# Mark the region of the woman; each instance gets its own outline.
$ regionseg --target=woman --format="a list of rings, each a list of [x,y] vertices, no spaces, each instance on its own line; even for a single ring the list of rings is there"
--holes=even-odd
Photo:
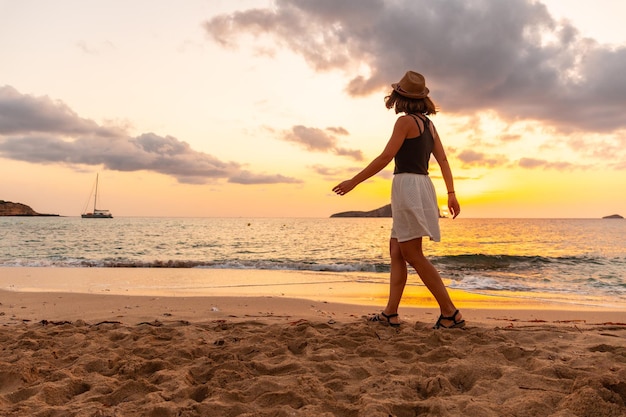
[[[398,308],[407,280],[407,263],[413,267],[440,306],[440,316],[433,328],[457,328],[466,325],[461,314],[452,301],[438,272],[422,253],[422,238],[426,236],[435,241],[440,241],[438,204],[433,184],[428,174],[428,165],[431,153],[439,164],[448,193],[448,208],[455,219],[461,211],[455,193],[452,173],[442,144],[435,127],[426,116],[437,112],[435,106],[428,96],[429,90],[422,75],[409,70],[400,81],[391,85],[393,89],[390,95],[384,98],[387,109],[394,108],[396,113],[406,113],[397,119],[391,137],[382,153],[352,179],[343,181],[332,189],[339,195],[345,195],[362,182],[380,171],[394,158],[395,164],[391,198],[393,223],[390,241],[391,270],[389,299],[386,307],[381,313],[370,317],[370,321],[380,321],[396,327],[400,325]]]

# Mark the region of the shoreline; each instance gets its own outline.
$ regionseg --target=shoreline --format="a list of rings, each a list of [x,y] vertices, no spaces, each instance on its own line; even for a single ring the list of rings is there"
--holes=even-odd
[[[196,323],[217,320],[239,321],[252,319],[257,321],[276,322],[283,320],[297,320],[353,322],[380,311],[386,302],[388,284],[363,277],[361,281],[337,279],[337,275],[304,271],[256,270],[230,270],[163,268],[56,268],[12,267],[0,269],[0,324],[31,323],[43,321],[117,321],[131,325],[141,322],[178,320]],[[514,323],[551,323],[555,324],[588,323],[594,324],[626,322],[626,309],[569,303],[556,300],[548,301],[530,298],[484,295],[450,289],[450,294],[468,322],[480,326],[490,326]],[[402,320],[409,323],[415,322],[434,323],[439,315],[437,305],[425,286],[408,284],[399,312]]]
[[[50,292],[46,293],[32,292],[16,292],[0,290],[0,326],[54,322],[94,324],[104,322],[116,322],[127,325],[150,322],[181,322],[197,324],[220,321],[234,322],[253,321],[266,324],[304,320],[314,322],[358,323],[365,321],[367,316],[379,312],[383,305],[366,305],[319,301],[302,298],[263,296],[219,296],[171,297]],[[626,313],[619,311],[564,309],[549,308],[541,309],[470,308],[460,307],[468,324],[473,327],[503,327],[542,325],[592,327],[609,325],[626,327]],[[439,314],[437,307],[400,306],[400,317],[405,326],[421,325],[427,328],[435,322]]]

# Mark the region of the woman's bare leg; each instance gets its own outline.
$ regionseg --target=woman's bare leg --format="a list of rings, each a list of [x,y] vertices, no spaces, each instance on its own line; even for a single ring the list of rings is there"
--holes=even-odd
[[[390,239],[389,247],[391,263],[390,279],[390,283],[388,303],[383,312],[388,315],[393,314],[397,314],[399,304],[401,300],[407,280],[407,263],[403,256],[397,239],[394,238]],[[392,323],[399,323],[399,319],[396,317],[390,319]]]
[[[435,298],[439,305],[442,316],[450,317],[454,315],[456,308],[449,295],[440,275],[436,269],[424,255],[422,249],[422,237],[405,242],[399,243],[399,245],[403,258],[413,267],[420,277],[423,282]],[[451,320],[443,320],[443,325],[449,325],[454,322]],[[460,321],[462,317],[460,313],[455,317]]]

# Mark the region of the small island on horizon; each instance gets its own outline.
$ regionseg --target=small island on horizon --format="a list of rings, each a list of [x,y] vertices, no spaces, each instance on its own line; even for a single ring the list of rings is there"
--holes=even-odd
[[[369,211],[349,211],[332,214],[330,217],[369,217],[388,218],[392,217],[391,204],[389,204],[382,207]]]
[[[34,217],[39,217],[43,216],[50,217],[58,217],[60,214],[45,214],[39,213],[34,210],[29,206],[21,203],[17,203],[1,200],[0,201],[0,216],[11,216]]]
[[[333,218],[351,218],[391,218],[392,216],[391,203],[381,207],[370,211],[349,211],[332,214],[330,217]],[[440,214],[439,218],[446,218]]]
[[[367,211],[349,211],[336,213],[329,216],[332,218],[388,218],[392,217],[391,204],[386,205],[381,207],[373,210]],[[624,217],[618,214],[614,214],[602,217],[602,219],[624,219]],[[441,216],[439,217],[445,218],[445,216]]]

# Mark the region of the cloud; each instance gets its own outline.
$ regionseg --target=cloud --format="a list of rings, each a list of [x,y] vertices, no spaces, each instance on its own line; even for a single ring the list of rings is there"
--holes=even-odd
[[[34,97],[21,94],[11,86],[0,87],[0,135],[15,134],[26,132],[58,133],[65,134],[88,134],[95,133],[106,136],[109,132],[90,120],[81,118],[65,104],[59,101],[55,101],[47,97]]]
[[[276,0],[271,6],[215,16],[203,24],[211,39],[223,45],[235,46],[241,36],[250,36],[261,49],[260,39],[264,38],[301,56],[317,71],[339,70],[351,75],[345,84],[348,94],[358,96],[390,91],[389,84],[399,79],[408,68],[424,73],[433,98],[444,111],[465,113],[491,109],[507,120],[531,119],[544,121],[562,130],[568,129],[606,132],[625,127],[626,87],[626,46],[603,45],[584,37],[569,21],[557,21],[540,2],[528,0],[440,0],[353,0],[335,1],[301,0],[296,1]],[[362,74],[353,71],[365,68]]]
[[[337,180],[341,178],[348,178],[353,176],[364,168],[361,166],[347,166],[341,167],[316,164],[308,167],[316,173],[322,176],[332,180]],[[382,171],[377,175],[380,175],[384,172]]]
[[[344,156],[348,156],[352,158],[353,159],[360,161],[364,159],[363,156],[362,152],[360,150],[356,150],[337,147],[334,151],[337,155]]]
[[[325,152],[332,152],[341,156],[347,156],[359,161],[363,160],[363,156],[362,151],[343,148],[339,146],[337,138],[332,133],[346,135],[349,133],[343,128],[330,127],[325,130],[317,128],[306,127],[301,125],[297,125],[288,130],[283,132],[281,139],[285,141],[295,143],[310,151]]]
[[[335,177],[339,175],[344,175],[344,173],[348,170],[324,165],[313,165],[309,167],[315,172],[323,176],[330,177]]]
[[[42,164],[99,165],[118,171],[132,171],[147,170],[175,177],[181,183],[203,184],[215,179],[223,179],[242,184],[294,183],[300,181],[279,175],[256,174],[242,170],[241,165],[235,162],[224,162],[211,155],[193,150],[187,143],[170,136],[163,136],[152,133],[145,133],[135,137],[129,135],[122,128],[101,126],[92,120],[81,118],[64,103],[45,97],[34,97],[21,94],[11,86],[0,87],[0,157]]]
[[[115,49],[115,47],[113,43],[109,41],[104,41],[97,45],[89,44],[85,40],[81,40],[76,42],[75,46],[83,53],[89,55],[98,55],[104,51]]]
[[[506,133],[499,135],[498,139],[503,142],[516,142],[521,140],[522,138],[523,137],[519,134],[513,134]]]
[[[503,165],[507,163],[508,161],[506,157],[502,155],[492,155],[490,156],[484,153],[471,150],[462,150],[457,156],[462,163],[467,166],[481,166],[494,167]]]
[[[261,184],[284,183],[302,183],[303,181],[297,179],[286,177],[282,175],[278,174],[271,175],[263,174],[254,174],[244,170],[235,175],[231,176],[227,182],[250,185],[251,184]]]
[[[531,158],[521,158],[518,163],[520,167],[528,169],[532,169],[541,168],[545,169],[566,170],[577,168],[581,168],[581,167],[568,162],[551,162],[546,160]]]
[[[341,127],[328,127],[327,130],[339,135],[349,135],[349,133],[345,128]]]

